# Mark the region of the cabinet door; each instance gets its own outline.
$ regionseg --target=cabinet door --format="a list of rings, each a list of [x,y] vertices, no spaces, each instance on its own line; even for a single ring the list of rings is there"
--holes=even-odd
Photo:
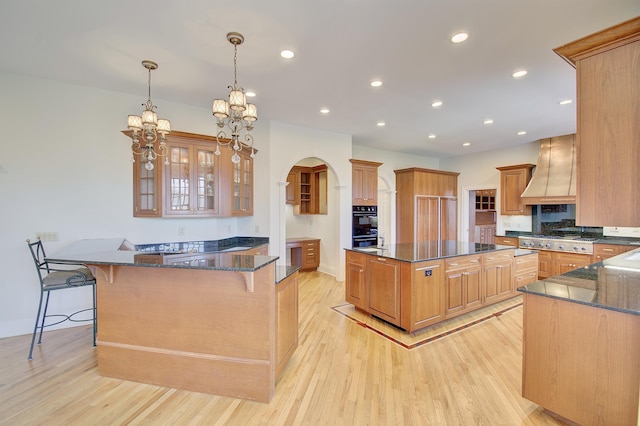
[[[162,172],[164,159],[161,158],[154,161],[154,167],[151,171],[146,169],[147,162],[138,160],[133,163],[133,177],[134,217],[160,217],[162,214],[161,204],[162,196]]]
[[[577,147],[577,169],[576,226],[637,226],[640,222],[640,211],[637,207],[637,197],[620,194],[638,194],[640,190],[640,180],[637,175],[640,162],[640,153],[638,137],[640,133],[640,121],[637,114],[640,109],[640,93],[637,89],[640,72],[640,40],[636,40],[577,61],[576,68],[577,73],[578,113],[577,133],[579,140]]]
[[[286,204],[298,205],[300,202],[299,179],[299,172],[293,170],[287,175],[287,180],[288,184],[286,188]]]
[[[169,164],[166,169],[165,178],[166,181],[165,186],[166,190],[165,199],[165,215],[169,216],[180,215],[192,215],[195,211],[192,193],[194,187],[191,178],[192,161],[191,147],[187,144],[172,143],[169,149]]]
[[[501,178],[500,190],[501,192],[501,206],[500,210],[502,215],[531,215],[531,207],[523,205],[521,195],[531,178],[531,171],[534,165],[528,164],[515,166],[499,167]]]
[[[373,206],[377,205],[377,190],[378,168],[382,163],[371,162],[352,159],[352,189],[352,204],[355,205]]]
[[[555,253],[555,264],[554,275],[559,275],[587,266],[591,263],[591,256],[589,255],[578,254],[568,253]]]
[[[169,164],[165,173],[165,216],[214,216],[218,214],[218,198],[219,188],[218,181],[217,158],[211,149],[196,145],[179,143],[172,143],[169,149]]]
[[[416,196],[415,231],[415,241],[421,241],[438,240],[440,236],[439,233],[439,209],[440,204],[439,197],[433,196]]]
[[[413,270],[413,277],[410,300],[411,308],[411,315],[409,324],[401,324],[408,332],[433,324],[442,320],[444,316],[445,295],[443,283],[443,269],[440,261],[416,265]],[[403,303],[410,302],[403,298]]]
[[[548,251],[540,251],[538,254],[538,275],[540,279],[547,278],[552,276],[557,274],[554,273],[554,267],[552,259],[552,254]]]
[[[457,199],[453,197],[440,197],[440,231],[439,240],[448,240],[457,241]]]
[[[350,303],[359,308],[365,309],[367,299],[366,295],[365,278],[366,256],[362,254],[347,251],[346,258],[346,270],[345,293],[345,300]]]
[[[367,256],[366,280],[368,287],[368,311],[377,316],[396,325],[400,326],[400,302],[401,298],[400,277],[400,262],[392,259],[371,256]]]
[[[482,303],[481,270],[480,256],[455,258],[451,260],[445,261],[445,293],[446,291],[445,317],[448,318],[478,308]]]
[[[253,215],[253,160],[250,156],[250,152],[244,150],[239,153],[241,162],[233,163],[232,170],[232,215],[237,216],[248,216]]]

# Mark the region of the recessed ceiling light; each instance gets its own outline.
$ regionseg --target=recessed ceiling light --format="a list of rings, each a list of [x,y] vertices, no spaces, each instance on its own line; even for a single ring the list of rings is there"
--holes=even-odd
[[[517,135],[524,135],[528,132],[524,131],[521,131],[517,132]]]
[[[560,105],[564,105],[571,104],[573,101],[570,99],[566,99],[559,102]]]
[[[452,42],[455,43],[460,43],[468,39],[468,34],[464,32],[460,32],[462,33],[455,34],[451,39]]]
[[[321,110],[320,108],[320,113],[325,114],[327,114],[331,111],[327,108],[322,108]]]
[[[471,144],[470,142],[466,142],[461,145],[465,147],[472,145]]]
[[[487,119],[485,120],[484,120],[483,124],[487,125],[489,124],[493,124],[494,122],[494,120],[492,119]]]
[[[430,139],[435,139],[436,137],[436,135],[434,134],[429,134],[428,137]]]
[[[251,91],[248,91],[245,93],[247,97],[255,97],[256,95],[256,93]]]
[[[373,87],[378,87],[382,86],[383,82],[379,80],[375,80],[370,83],[370,85]]]
[[[512,75],[513,78],[520,78],[525,76],[526,74],[527,76],[527,71],[525,70],[521,70],[514,72]]]
[[[280,54],[282,58],[289,59],[293,58],[295,55],[293,51],[289,50],[282,50]]]
[[[377,126],[379,127],[383,127],[387,124],[385,122],[381,121],[377,123]]]
[[[443,105],[443,102],[439,100],[434,101],[431,105],[433,107],[439,107]]]

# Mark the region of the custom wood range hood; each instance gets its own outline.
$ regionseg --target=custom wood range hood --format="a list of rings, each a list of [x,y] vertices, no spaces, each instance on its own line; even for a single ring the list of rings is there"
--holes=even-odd
[[[575,134],[560,136],[541,140],[538,161],[531,180],[521,196],[524,205],[576,204],[576,157]]]

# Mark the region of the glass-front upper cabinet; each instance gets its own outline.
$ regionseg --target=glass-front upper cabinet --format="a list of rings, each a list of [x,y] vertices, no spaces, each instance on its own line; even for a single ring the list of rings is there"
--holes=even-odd
[[[177,131],[172,131],[167,137],[168,152],[166,156],[156,158],[153,162],[154,166],[150,171],[146,167],[146,162],[136,157],[133,166],[133,185],[134,207],[133,216],[138,217],[215,217],[248,216],[253,214],[253,161],[247,148],[239,152],[240,163],[232,163],[233,151],[226,145],[221,145],[220,150],[221,155],[215,155],[217,144],[215,136],[202,135]],[[122,131],[130,138],[131,131]]]
[[[192,143],[172,142],[169,149],[169,163],[165,171],[165,216],[179,216],[183,215],[196,216],[214,216],[218,214],[218,175],[217,158],[212,147]]]
[[[240,158],[240,162],[236,163],[232,163],[233,176],[232,189],[232,196],[233,202],[232,213],[234,216],[239,215],[253,215],[253,160],[250,156],[250,152],[244,150],[239,153]]]

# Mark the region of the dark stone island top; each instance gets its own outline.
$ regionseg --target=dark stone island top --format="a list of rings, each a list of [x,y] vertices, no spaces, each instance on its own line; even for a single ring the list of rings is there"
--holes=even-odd
[[[277,260],[278,256],[248,255],[237,255],[233,252],[247,250],[268,243],[268,238],[236,237],[223,240],[135,245],[122,238],[80,240],[46,258],[48,261],[60,263],[75,263],[99,265],[134,266],[144,267],[194,269],[253,272]],[[276,268],[276,282],[283,280],[298,269],[295,267]]]
[[[515,247],[502,245],[484,244],[472,242],[448,240],[432,240],[412,243],[404,243],[379,247],[364,247],[348,248],[347,250],[364,253],[376,256],[389,258],[406,262],[418,262],[442,259],[443,258],[467,255],[480,254],[493,251],[504,250],[513,250]],[[524,251],[520,250],[519,254],[526,254],[530,251]]]
[[[640,249],[638,249],[561,275],[542,280],[520,287],[518,291],[586,305],[640,316]]]

